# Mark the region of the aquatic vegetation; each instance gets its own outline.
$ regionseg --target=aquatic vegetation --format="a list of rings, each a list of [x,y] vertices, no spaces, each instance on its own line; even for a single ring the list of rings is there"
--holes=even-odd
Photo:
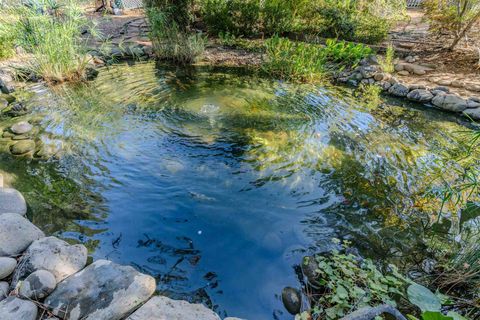
[[[393,73],[394,71],[394,63],[393,63],[395,56],[395,50],[392,44],[389,44],[386,50],[385,56],[384,57],[380,57],[379,56],[378,61],[383,71],[389,73]]]
[[[324,78],[326,73],[326,58],[324,50],[317,45],[291,41],[287,39],[276,36],[266,41],[266,57],[261,69],[266,73],[280,77],[284,79],[308,82],[313,82],[318,81]]]
[[[344,67],[348,67],[355,66],[363,59],[367,57],[373,53],[371,48],[362,44],[355,44],[350,42],[342,41],[338,41],[334,39],[327,39],[326,43],[326,47],[324,49],[325,54],[328,61],[339,64],[339,68]]]
[[[343,251],[334,250],[327,256],[319,255],[315,257],[306,257],[303,262],[302,268],[313,268],[313,273],[308,280],[317,292],[312,295],[312,306],[311,314],[314,318],[323,319],[338,319],[357,309],[369,306],[375,306],[379,304],[388,304],[396,307],[395,297],[403,296],[403,287],[406,282],[405,278],[399,274],[395,266],[391,265],[389,272],[383,272],[379,270],[372,260],[368,259],[363,260],[351,253],[344,252],[350,247],[351,242],[345,241],[341,245]],[[314,263],[309,259],[315,259]],[[341,242],[336,240],[337,245]]]
[[[363,45],[350,43],[329,39],[325,47],[319,45],[302,42],[297,42],[284,38],[275,36],[265,41],[266,56],[261,67],[264,72],[268,74],[272,74],[283,79],[305,82],[316,82],[325,79],[330,69],[356,66],[359,61],[372,53],[371,49]]]
[[[49,81],[58,82],[85,79],[85,73],[89,60],[87,55],[86,40],[81,34],[85,29],[92,34],[96,33],[90,21],[86,19],[80,6],[74,0],[50,1],[43,0],[34,2],[31,6],[19,6],[18,4],[6,5],[0,9],[0,25],[5,24],[9,30],[16,30],[15,44],[20,46],[28,52],[32,54],[32,58],[23,72],[32,73]],[[6,21],[3,17],[9,17]]]
[[[379,86],[370,84],[362,84],[358,89],[358,93],[357,91],[358,96],[361,100],[363,102],[370,108],[374,108],[380,105],[382,101],[380,95],[382,91],[382,90]]]

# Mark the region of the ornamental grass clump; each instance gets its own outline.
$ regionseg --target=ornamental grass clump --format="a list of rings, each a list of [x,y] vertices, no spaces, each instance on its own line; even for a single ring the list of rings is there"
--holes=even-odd
[[[25,72],[34,74],[50,82],[57,82],[83,80],[86,76],[86,68],[88,63],[86,43],[88,39],[82,36],[83,31],[95,35],[95,31],[90,22],[86,19],[80,6],[73,0],[54,1],[38,0],[25,5],[16,3],[6,4],[0,9],[0,25],[6,25],[11,30],[15,30],[14,44],[20,46],[32,57],[28,61]],[[9,16],[8,20],[3,18]]]

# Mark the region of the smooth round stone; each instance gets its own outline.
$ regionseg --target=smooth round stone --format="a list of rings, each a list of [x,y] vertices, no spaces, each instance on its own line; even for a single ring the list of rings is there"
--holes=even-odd
[[[282,301],[285,307],[290,314],[295,315],[300,313],[302,303],[301,300],[301,296],[300,292],[296,289],[289,287],[285,287],[282,292]]]
[[[28,153],[34,151],[35,147],[35,142],[32,140],[21,140],[10,147],[10,150],[12,154],[16,155],[20,155]]]
[[[0,302],[0,319],[5,320],[35,320],[37,317],[38,310],[36,305],[32,302],[15,297],[11,296],[7,298]]]
[[[15,124],[11,127],[11,131],[16,134],[24,134],[30,132],[33,128],[33,126],[29,123],[25,121],[22,121]]]
[[[57,283],[54,275],[46,270],[38,270],[29,275],[22,283],[19,290],[19,294],[23,297],[36,300],[42,299],[49,295],[55,288]]]
[[[22,194],[18,191],[12,188],[0,188],[0,214],[7,213],[15,213],[24,216],[27,211],[27,207],[26,202]]]
[[[13,272],[18,262],[14,259],[9,257],[0,257],[0,280],[4,279],[11,275]]]
[[[6,282],[0,282],[0,301],[4,300],[8,295],[9,291],[8,292],[9,286],[10,285]]]

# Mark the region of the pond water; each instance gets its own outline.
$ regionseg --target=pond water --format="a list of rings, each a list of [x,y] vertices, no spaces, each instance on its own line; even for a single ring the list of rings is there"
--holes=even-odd
[[[33,112],[23,117],[1,120],[4,128],[23,118],[36,124],[36,138],[61,151],[57,157],[46,161],[12,157],[8,151],[8,139],[1,140],[0,167],[7,182],[25,194],[31,219],[46,232],[73,242],[85,243],[94,259],[105,258],[135,267],[156,277],[160,294],[205,303],[220,314],[252,319],[293,319],[283,309],[279,296],[284,286],[299,287],[296,268],[304,255],[330,250],[334,237],[349,239],[363,255],[399,259],[413,247],[417,238],[415,228],[404,228],[404,215],[415,206],[413,195],[425,186],[424,169],[435,167],[443,156],[457,152],[459,139],[455,133],[465,129],[459,118],[441,112],[390,101],[377,108],[358,102],[350,89],[330,86],[295,85],[255,77],[242,70],[205,68],[175,69],[149,63],[125,64],[103,69],[97,79],[88,85],[62,87],[49,91],[33,85],[38,94],[30,103]]]

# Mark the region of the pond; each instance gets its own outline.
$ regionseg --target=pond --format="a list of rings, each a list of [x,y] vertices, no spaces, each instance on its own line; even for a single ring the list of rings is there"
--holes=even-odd
[[[300,287],[296,268],[304,255],[331,250],[333,238],[350,239],[357,250],[367,256],[397,259],[406,254],[418,239],[417,228],[404,227],[405,215],[416,206],[413,195],[425,188],[424,169],[439,166],[438,160],[457,151],[460,138],[456,133],[466,129],[459,117],[393,100],[374,107],[358,101],[350,88],[328,86],[296,85],[256,77],[243,70],[200,67],[192,69],[178,69],[147,63],[119,65],[103,69],[97,79],[87,85],[57,87],[53,92],[32,84],[38,94],[29,102],[32,112],[20,118],[2,120],[0,125],[5,128],[22,118],[36,124],[36,138],[60,153],[47,161],[14,157],[8,152],[9,139],[1,139],[0,168],[7,182],[23,192],[29,204],[29,217],[48,234],[86,244],[93,259],[104,258],[135,267],[156,277],[159,293],[206,304],[221,314],[249,319],[293,319],[283,308],[279,296],[284,286]]]

